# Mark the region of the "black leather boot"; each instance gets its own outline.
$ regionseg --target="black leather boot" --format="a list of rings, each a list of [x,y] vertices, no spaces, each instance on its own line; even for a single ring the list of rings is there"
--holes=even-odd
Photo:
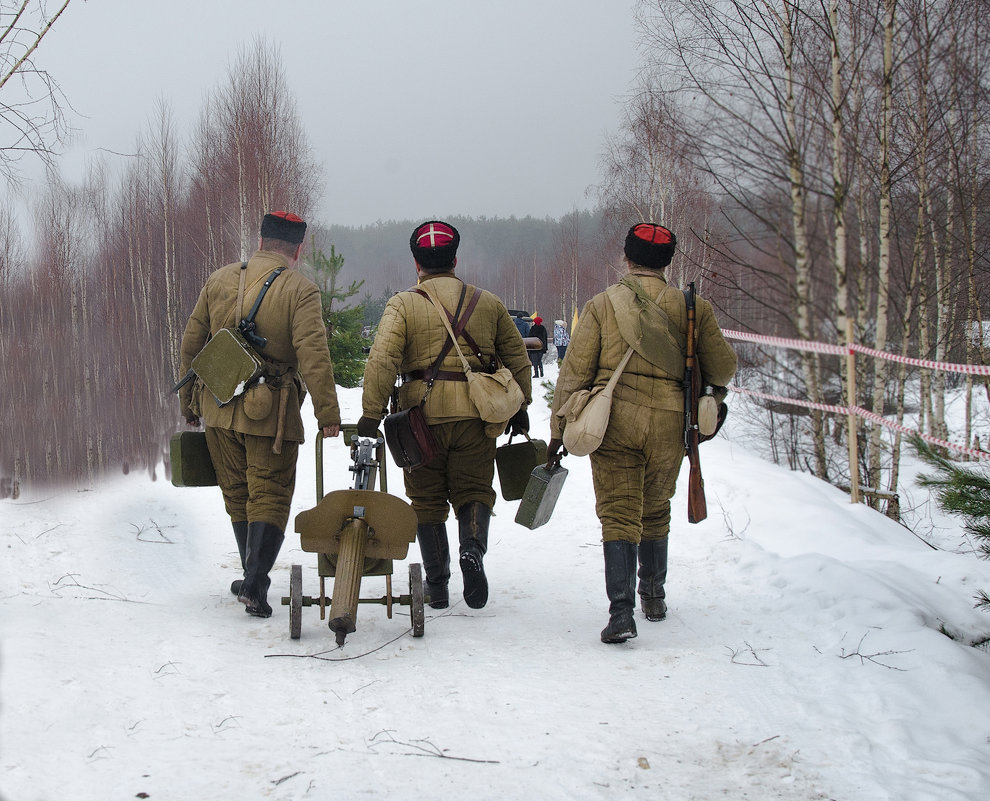
[[[242,569],[242,575],[245,566],[246,556],[248,525],[247,521],[232,522],[232,526],[238,547]],[[232,581],[230,587],[230,591],[235,596],[239,594],[243,578]]]
[[[484,502],[470,502],[463,505],[457,512],[459,531],[460,554],[459,561],[464,583],[464,600],[470,608],[477,609],[483,608],[488,602],[488,584],[483,565],[483,557],[487,550],[488,534],[491,510]]]
[[[445,523],[428,523],[417,525],[417,538],[422,556],[425,575],[425,590],[431,608],[442,609],[449,607],[449,594],[448,585],[450,577],[449,548]]]
[[[603,549],[604,553],[606,589],[610,604],[609,610],[610,618],[608,625],[601,631],[601,642],[606,643],[621,643],[637,636],[634,614],[636,589],[637,545],[627,541],[605,541]]]
[[[663,621],[666,616],[665,591],[664,586],[667,572],[668,536],[658,539],[641,541],[638,552],[639,564],[639,593],[642,610],[648,621]]]
[[[238,600],[245,605],[247,613],[260,617],[270,617],[273,609],[267,602],[267,592],[271,583],[269,574],[274,565],[284,538],[283,531],[273,524],[261,522],[256,522],[248,524],[248,530],[244,578],[238,594]]]

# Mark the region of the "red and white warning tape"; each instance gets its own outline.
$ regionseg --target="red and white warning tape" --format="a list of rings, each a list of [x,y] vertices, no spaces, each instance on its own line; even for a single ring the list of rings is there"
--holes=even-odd
[[[887,419],[878,414],[857,406],[851,407],[819,404],[804,400],[784,397],[747,389],[731,385],[728,390],[741,394],[791,405],[820,410],[830,413],[845,415],[853,414],[859,417],[903,433],[910,434],[916,433],[928,443],[968,455],[979,460],[990,460],[990,452],[976,449],[942,440],[907,427],[903,425]]]
[[[836,355],[846,355],[851,351],[903,364],[955,373],[990,376],[990,365],[977,365],[950,363],[906,357],[867,347],[856,343],[846,346],[834,345],[820,342],[774,337],[730,330],[722,330],[726,338],[798,350]]]
[[[792,349],[838,355],[846,355],[848,351],[847,347],[811,341],[781,338],[723,329],[722,333],[727,338]]]
[[[990,452],[975,449],[936,438],[887,419],[875,413],[860,407],[852,407],[851,411],[858,416],[902,433],[911,434],[917,434],[925,441],[933,445],[944,447],[970,456],[977,459],[990,461]]]
[[[990,376],[990,365],[978,365],[947,363],[901,356],[884,352],[854,343],[849,346],[850,350],[895,362],[942,371],[975,375],[985,375]]]
[[[849,411],[847,407],[822,404],[815,403],[807,400],[790,398],[764,393],[735,386],[729,386],[731,391],[759,398],[778,402],[789,405],[799,406],[806,408],[814,409],[837,414],[848,415]]]

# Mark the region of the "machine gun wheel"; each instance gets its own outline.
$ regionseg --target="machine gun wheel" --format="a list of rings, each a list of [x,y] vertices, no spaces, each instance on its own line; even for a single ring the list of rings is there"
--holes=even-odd
[[[290,571],[289,608],[289,621],[290,635],[291,639],[300,639],[301,634],[302,584],[302,565],[292,564]]]
[[[412,633],[413,637],[420,637],[424,636],[425,621],[424,598],[424,584],[421,564],[412,562],[409,566],[410,598]]]

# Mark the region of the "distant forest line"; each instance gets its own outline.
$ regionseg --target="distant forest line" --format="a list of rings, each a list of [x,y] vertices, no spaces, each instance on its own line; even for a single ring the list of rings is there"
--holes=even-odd
[[[740,0],[640,0],[634,5],[644,66],[626,101],[624,122],[606,137],[591,209],[552,218],[449,218],[461,230],[460,275],[499,294],[508,305],[566,319],[621,272],[621,244],[628,226],[643,219],[662,222],[678,234],[678,253],[667,274],[677,287],[696,280],[700,294],[714,301],[722,326],[815,342],[857,342],[879,350],[942,362],[990,363],[984,327],[990,315],[990,20],[977,0],[767,5]],[[134,159],[97,162],[83,181],[70,186],[53,171],[32,205],[32,237],[24,237],[8,207],[0,208],[0,356],[5,382],[0,415],[10,426],[0,444],[0,476],[17,482],[90,479],[122,465],[155,471],[177,421],[177,405],[168,391],[178,372],[178,342],[188,314],[209,271],[253,252],[264,211],[291,208],[312,221],[312,246],[344,257],[343,280],[365,280],[356,301],[410,286],[414,279],[407,239],[417,219],[352,228],[322,224],[312,215],[324,186],[275,47],[261,41],[242,50],[189,131],[177,131],[166,101],[138,139]],[[881,360],[857,360],[855,405],[904,420],[907,382],[917,382],[919,428],[947,438],[946,392],[953,379],[938,371],[892,368]],[[841,359],[806,350],[777,353],[746,346],[743,376],[783,397],[806,398],[818,407],[850,391]],[[847,433],[818,408],[792,417],[784,461],[840,485],[850,475],[842,460]],[[863,480],[877,490],[896,491],[902,437],[863,426],[857,434]],[[974,392],[990,398],[988,381],[967,376],[963,441],[986,440],[985,424],[972,418]]]

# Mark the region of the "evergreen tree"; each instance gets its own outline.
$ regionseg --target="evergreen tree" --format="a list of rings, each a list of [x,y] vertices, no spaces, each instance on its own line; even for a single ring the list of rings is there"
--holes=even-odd
[[[313,251],[311,263],[315,281],[320,289],[323,308],[323,317],[327,330],[329,348],[333,364],[336,383],[347,388],[358,387],[362,378],[366,359],[364,348],[368,343],[362,337],[365,314],[365,304],[347,305],[345,301],[357,294],[364,281],[353,281],[345,288],[338,286],[339,275],[344,263],[344,257],[336,252],[335,247],[331,244],[329,256],[319,249]]]
[[[937,470],[935,475],[919,474],[918,484],[933,490],[938,504],[945,511],[963,516],[965,520],[964,528],[979,540],[979,548],[984,558],[990,558],[990,476],[983,471],[963,468],[953,463],[938,453],[918,436],[914,435],[911,441],[919,456],[923,461]],[[990,609],[990,596],[982,589],[977,596],[977,606]]]
[[[369,292],[366,292],[362,303],[365,310],[364,322],[371,330],[373,335],[380,321],[387,303],[394,293],[388,286],[385,290],[378,298],[373,298]]]

